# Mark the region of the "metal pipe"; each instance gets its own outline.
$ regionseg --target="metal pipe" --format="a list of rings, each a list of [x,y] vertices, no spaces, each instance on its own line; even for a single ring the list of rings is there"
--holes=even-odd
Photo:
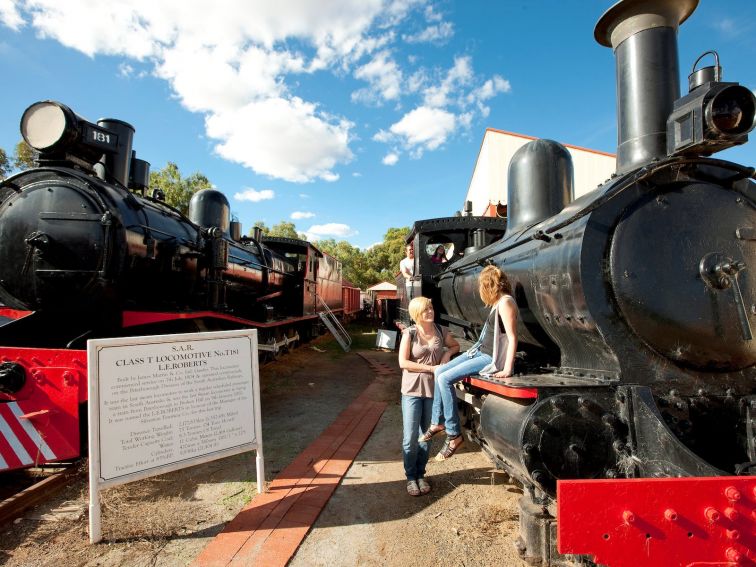
[[[597,23],[594,34],[600,44],[613,48],[616,60],[618,140],[616,173],[624,173],[666,156],[666,123],[674,103],[680,96],[677,33],[679,26],[697,8],[698,0],[622,0],[609,9]]]
[[[101,178],[109,182],[115,182],[119,184],[123,187],[128,187],[131,161],[132,155],[132,146],[135,130],[133,126],[121,120],[106,118],[98,121],[97,125],[116,133],[118,137],[117,151],[114,153],[106,153],[100,161],[103,171],[99,172]]]

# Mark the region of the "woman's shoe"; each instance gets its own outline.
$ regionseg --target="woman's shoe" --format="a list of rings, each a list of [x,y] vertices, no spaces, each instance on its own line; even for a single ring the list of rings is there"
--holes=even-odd
[[[418,441],[422,443],[424,442],[428,442],[436,435],[440,433],[445,432],[445,427],[440,425],[431,426],[431,427],[419,436]]]
[[[431,486],[429,482],[424,478],[420,478],[417,482],[420,492],[420,494],[424,495],[429,493],[431,490]]]
[[[435,456],[435,460],[440,462],[445,460],[451,457],[464,442],[462,435],[461,434],[451,438],[448,438],[437,455]]]
[[[418,485],[418,482],[414,480],[409,480],[406,487],[407,491],[410,496],[416,497],[421,494],[421,490]]]

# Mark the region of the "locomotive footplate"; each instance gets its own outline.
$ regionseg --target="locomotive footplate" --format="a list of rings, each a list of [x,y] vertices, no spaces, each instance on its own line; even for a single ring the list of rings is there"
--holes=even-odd
[[[517,375],[507,378],[496,378],[492,376],[480,375],[469,376],[469,379],[481,383],[479,386],[485,388],[487,384],[503,387],[520,389],[525,388],[552,388],[575,387],[604,387],[618,382],[618,379],[613,379],[599,378],[587,376],[579,376],[556,373],[546,373],[542,374],[529,374]]]

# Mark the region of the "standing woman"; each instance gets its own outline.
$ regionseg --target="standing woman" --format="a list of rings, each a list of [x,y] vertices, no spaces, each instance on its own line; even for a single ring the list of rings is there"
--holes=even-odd
[[[434,386],[434,369],[440,364],[448,362],[459,350],[459,345],[446,327],[440,327],[434,323],[434,311],[431,301],[425,297],[416,297],[409,302],[408,309],[410,316],[417,324],[403,330],[399,353],[399,364],[403,371],[401,388],[402,398],[403,433],[403,459],[405,472],[407,479],[407,491],[412,497],[430,492],[431,486],[424,477],[429,448],[427,441],[419,441],[418,436],[430,425]]]
[[[446,431],[447,439],[441,450],[436,456],[436,460],[444,460],[452,456],[464,441],[461,432],[456,400],[455,383],[467,376],[482,373],[486,373],[498,378],[512,377],[517,343],[517,324],[518,310],[509,280],[502,270],[495,266],[486,266],[479,275],[479,293],[485,305],[491,309],[478,341],[462,355],[435,370],[435,387],[431,423],[430,427],[420,436],[419,441],[427,442],[436,434]]]

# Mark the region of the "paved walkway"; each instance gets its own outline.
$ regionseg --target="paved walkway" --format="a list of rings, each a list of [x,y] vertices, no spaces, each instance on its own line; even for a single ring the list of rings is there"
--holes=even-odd
[[[269,484],[267,492],[257,495],[202,552],[193,563],[193,567],[218,567],[252,565],[268,567],[285,566],[307,534],[377,424],[386,406],[386,402],[376,401],[377,385],[373,383],[309,446]],[[376,375],[395,373],[396,370],[365,353],[357,353],[368,362]]]

